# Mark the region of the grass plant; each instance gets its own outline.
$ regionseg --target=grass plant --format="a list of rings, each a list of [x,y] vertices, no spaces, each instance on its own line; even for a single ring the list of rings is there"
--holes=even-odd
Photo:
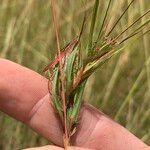
[[[44,71],[48,71],[49,77],[49,87],[53,105],[60,117],[64,130],[64,146],[69,145],[71,136],[76,132],[76,127],[78,123],[79,112],[85,96],[89,102],[119,122],[144,141],[149,144],[150,133],[148,124],[150,123],[149,116],[150,113],[149,108],[150,105],[149,100],[150,86],[149,77],[149,35],[150,23],[149,19],[150,15],[149,0],[123,0],[119,1],[115,0],[109,0],[105,1],[99,0],[87,0],[85,4],[78,0],[74,5],[71,0],[67,1],[56,1],[52,9],[49,1],[31,0],[24,1],[14,0],[2,0],[0,3],[0,56],[9,59],[26,66],[42,74],[45,64],[51,59]],[[0,119],[0,149],[20,149],[24,147],[44,145],[48,142],[29,130],[24,126],[5,116],[1,112]],[[89,89],[85,86],[88,84],[93,86]],[[91,90],[89,96],[87,90]],[[17,137],[18,140],[14,141],[12,140]],[[54,41],[57,36],[57,43]],[[10,144],[5,145],[6,142]]]
[[[142,30],[144,28],[148,25],[149,21],[150,20],[146,20],[143,24],[138,26],[135,30],[128,32],[135,24],[143,18],[150,13],[150,10],[149,10],[136,19],[124,29],[114,37],[110,35],[121,20],[124,16],[124,15],[132,4],[133,4],[134,0],[131,1],[127,7],[122,13],[120,17],[117,20],[108,33],[105,33],[104,27],[108,23],[106,22],[108,13],[111,5],[111,0],[109,1],[104,17],[102,24],[100,28],[98,36],[95,41],[93,37],[95,30],[95,26],[97,18],[97,14],[99,6],[99,0],[95,0],[95,4],[94,4],[91,22],[89,34],[88,43],[85,49],[81,49],[82,42],[80,40],[82,37],[83,30],[84,28],[84,24],[86,20],[84,19],[82,27],[80,32],[81,34],[74,40],[72,40],[61,52],[60,46],[59,35],[58,22],[56,18],[56,13],[53,0],[52,3],[52,8],[53,20],[55,28],[56,37],[58,54],[57,57],[43,70],[45,71],[49,70],[50,72],[49,86],[51,98],[53,102],[53,106],[59,115],[61,121],[64,128],[64,146],[67,150],[67,146],[71,144],[70,141],[71,136],[76,132],[76,128],[78,121],[78,117],[80,109],[83,99],[83,95],[84,89],[86,85],[87,79],[100,67],[108,60],[114,55],[115,55],[122,51],[124,48],[122,45],[122,43],[139,34]],[[124,106],[125,106],[134,90],[137,85],[135,81],[135,84],[131,90],[129,94],[120,108],[117,113],[115,119],[118,119],[118,117],[123,110]],[[122,37],[128,31],[127,37],[123,38]],[[141,73],[137,80],[138,81],[141,76]],[[85,55],[83,58],[83,54]]]

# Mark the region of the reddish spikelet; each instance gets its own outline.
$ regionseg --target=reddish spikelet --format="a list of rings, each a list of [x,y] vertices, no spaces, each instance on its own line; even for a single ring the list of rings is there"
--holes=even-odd
[[[83,66],[77,73],[76,77],[74,78],[73,85],[73,89],[75,89],[81,80],[82,79],[83,71]]]
[[[78,42],[77,38],[75,38],[68,44],[67,45],[64,49],[65,50],[61,52],[59,57],[59,55],[56,56],[54,60],[53,60],[44,68],[43,72],[44,72],[50,69],[55,66],[55,65],[59,63],[59,61],[61,61],[66,55],[70,53],[72,49]]]

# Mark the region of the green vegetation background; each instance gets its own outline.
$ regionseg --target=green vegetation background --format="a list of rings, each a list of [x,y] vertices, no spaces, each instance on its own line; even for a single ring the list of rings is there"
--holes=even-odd
[[[90,78],[86,89],[84,99],[108,115],[116,120],[145,142],[150,144],[150,65],[144,66],[145,62],[149,59],[150,53],[150,33],[141,38],[130,40],[130,43],[126,43],[127,47],[124,52],[114,57],[93,75]],[[56,44],[52,20],[51,19],[51,9],[49,0],[0,0],[0,57],[9,59],[41,73],[44,66],[54,57],[56,52],[55,50]],[[86,28],[84,32],[84,37],[82,41],[83,47],[87,44],[87,36],[89,32],[89,27],[91,12],[94,2],[94,0],[87,0],[85,3],[79,0],[57,0],[57,11],[59,15],[59,24],[61,28],[61,43],[62,47],[74,37],[78,35],[79,33],[85,10],[88,14],[87,17]],[[4,114],[0,112],[0,150],[14,150],[24,148],[44,145],[50,143],[29,129],[21,123],[16,121]],[[136,0],[128,12],[117,26],[116,31],[120,31],[123,29],[135,19],[148,9],[149,0]],[[110,24],[108,25],[108,29],[112,26],[116,18],[121,14],[122,10],[126,7],[130,0],[113,0],[109,17],[111,17]],[[100,6],[97,21],[97,27],[95,32],[95,36],[102,21],[108,1],[109,0],[100,0]],[[145,18],[137,23],[140,24]]]

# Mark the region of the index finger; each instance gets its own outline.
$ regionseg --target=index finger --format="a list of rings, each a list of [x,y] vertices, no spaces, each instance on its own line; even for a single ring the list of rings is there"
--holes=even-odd
[[[13,117],[14,118],[23,122],[29,126],[38,133],[50,140],[56,144],[62,146],[62,131],[61,126],[58,120],[50,102],[47,85],[47,79],[46,79],[37,73],[10,61],[4,59],[0,59],[0,110]]]

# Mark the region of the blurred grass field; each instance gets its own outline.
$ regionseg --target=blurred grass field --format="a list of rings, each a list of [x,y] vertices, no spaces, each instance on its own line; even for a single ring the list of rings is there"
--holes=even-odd
[[[126,47],[123,52],[115,56],[92,76],[90,78],[84,94],[84,99],[117,121],[138,137],[148,144],[150,144],[150,62],[150,34],[148,33],[142,37],[137,38],[138,36],[134,37],[124,44]],[[56,44],[53,23],[51,17],[51,9],[49,0],[0,0],[0,57],[6,58],[23,65],[36,71],[41,73],[43,68],[55,55]],[[85,10],[87,14],[86,28],[84,32],[84,38],[82,39],[83,47],[84,48],[87,42],[87,36],[89,32],[89,28],[91,13],[91,11],[95,0],[87,0],[86,2],[78,0],[65,0],[67,1],[59,0],[57,2],[57,12],[59,15],[59,23],[61,30],[60,32],[61,36],[61,46],[63,46],[79,34],[82,21]],[[27,147],[41,146],[50,143],[29,129],[21,123],[14,120],[2,113],[0,113],[0,150],[15,150]],[[149,0],[136,0],[115,29],[114,34],[121,31],[145,12],[150,9]],[[130,0],[113,0],[108,17],[110,18],[107,30],[109,30],[126,6],[129,4]],[[96,26],[95,37],[99,28],[102,23],[102,19],[108,3],[108,0],[100,0],[100,6]],[[150,14],[149,14],[138,22],[132,29],[132,30],[150,18]],[[143,31],[150,28],[149,24]]]

